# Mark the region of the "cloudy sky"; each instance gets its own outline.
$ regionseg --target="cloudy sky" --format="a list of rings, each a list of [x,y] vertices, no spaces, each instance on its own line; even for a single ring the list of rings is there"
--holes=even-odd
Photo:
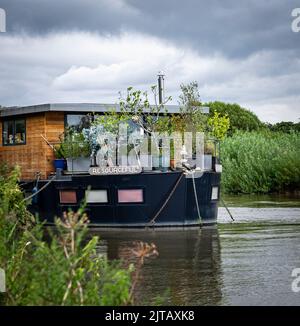
[[[173,97],[173,104],[177,104],[180,84],[198,80],[201,98],[204,102],[217,100],[238,103],[256,113],[262,120],[272,122],[285,120],[300,121],[300,33],[294,33],[291,28],[292,20],[291,11],[300,6],[299,0],[150,0],[0,0],[0,8],[6,9],[7,33],[0,33],[0,105],[25,105],[54,102],[89,102],[116,103],[119,92],[130,86],[145,90],[156,83],[157,72],[161,70],[166,74],[166,92]]]

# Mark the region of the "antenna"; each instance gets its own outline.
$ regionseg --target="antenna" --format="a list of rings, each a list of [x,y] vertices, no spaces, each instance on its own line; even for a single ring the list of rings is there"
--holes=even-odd
[[[164,76],[165,76],[161,70],[158,74],[158,90],[159,100],[159,104],[163,104],[164,100]]]

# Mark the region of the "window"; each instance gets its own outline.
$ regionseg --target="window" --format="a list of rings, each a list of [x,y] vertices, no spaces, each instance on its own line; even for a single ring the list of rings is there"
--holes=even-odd
[[[26,123],[25,119],[17,119],[15,120],[7,120],[3,122],[3,145],[18,145],[25,144],[26,142]]]
[[[143,190],[141,189],[121,189],[123,190],[118,190],[118,202],[121,203],[142,203],[144,202],[143,195]]]
[[[108,203],[108,197],[107,190],[87,190],[86,193],[86,202],[89,203]]]
[[[61,190],[60,192],[59,190],[60,199],[60,203],[63,204],[75,204],[77,203],[77,199],[76,192],[75,190]]]
[[[212,188],[211,200],[218,200],[218,199],[219,195],[218,197],[219,191],[219,187],[215,186],[213,187]]]
[[[67,114],[65,119],[66,127],[77,132],[83,131],[82,130],[82,129],[87,128],[89,128],[92,120],[92,115],[88,114]]]

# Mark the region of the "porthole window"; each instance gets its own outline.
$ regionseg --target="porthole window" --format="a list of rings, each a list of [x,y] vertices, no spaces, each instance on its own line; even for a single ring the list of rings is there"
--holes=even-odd
[[[218,200],[219,194],[219,187],[215,186],[213,188],[212,186],[211,200]]]

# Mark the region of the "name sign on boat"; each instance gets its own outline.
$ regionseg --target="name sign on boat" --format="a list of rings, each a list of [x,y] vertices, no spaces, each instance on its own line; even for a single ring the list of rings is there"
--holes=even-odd
[[[101,166],[103,167],[91,167],[89,170],[89,174],[92,175],[119,175],[134,174],[138,174],[142,172],[142,168],[139,166],[109,166],[105,167]]]

